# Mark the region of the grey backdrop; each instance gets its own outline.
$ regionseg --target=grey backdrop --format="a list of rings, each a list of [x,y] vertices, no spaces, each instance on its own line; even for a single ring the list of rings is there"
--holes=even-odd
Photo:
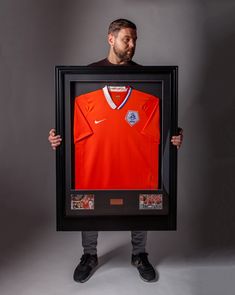
[[[54,65],[84,65],[105,57],[108,51],[106,39],[107,27],[112,20],[121,17],[128,18],[136,23],[138,28],[138,38],[136,54],[134,60],[142,65],[179,65],[179,125],[183,127],[185,136],[178,158],[178,232],[149,232],[148,250],[155,265],[161,265],[171,257],[171,261],[178,261],[184,264],[189,260],[205,262],[211,258],[225,263],[227,274],[234,273],[235,220],[234,216],[235,198],[234,166],[235,162],[235,102],[234,78],[235,74],[235,1],[191,0],[118,0],[114,1],[106,0],[67,1],[57,0],[0,0],[0,87],[1,91],[0,110],[0,173],[1,211],[0,220],[1,238],[0,249],[1,294],[14,294],[15,285],[9,282],[12,276],[18,281],[17,294],[65,294],[52,286],[65,276],[67,280],[64,284],[67,294],[76,292],[77,285],[72,287],[72,273],[81,253],[80,233],[55,233],[55,157],[47,142],[48,130],[55,125]],[[216,294],[223,290],[223,294],[231,294],[233,278],[220,281],[216,279],[221,274],[207,274],[202,278],[199,271],[195,281],[185,289],[172,287],[176,294],[204,294]],[[101,233],[99,250],[103,255],[103,262],[111,260],[113,254],[124,253],[123,261],[128,260],[130,251],[129,233]],[[49,273],[40,280],[37,276],[38,272]],[[103,293],[110,291],[108,286],[104,285]],[[92,290],[83,289],[84,294],[91,294]],[[66,272],[58,272],[65,265]],[[170,291],[165,287],[163,295]],[[126,281],[120,274],[119,279]],[[99,285],[102,291],[102,281]],[[164,270],[162,276],[164,282]],[[33,281],[34,285],[30,290]]]

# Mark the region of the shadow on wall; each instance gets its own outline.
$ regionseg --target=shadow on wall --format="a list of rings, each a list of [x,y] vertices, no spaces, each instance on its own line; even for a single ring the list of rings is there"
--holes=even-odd
[[[234,179],[235,157],[235,91],[234,83],[235,71],[235,30],[232,31],[228,31],[223,36],[215,38],[209,45],[210,60],[208,62],[202,94],[202,103],[204,110],[204,119],[207,124],[206,128],[207,132],[209,150],[207,166],[207,179],[206,198],[203,204],[202,210],[199,214],[200,232],[199,236],[201,246],[210,248],[214,247],[222,250],[226,248],[234,248],[235,244],[235,210],[235,183]],[[229,28],[232,30],[235,26],[235,19],[234,24]]]
[[[188,130],[187,140],[195,139],[189,146],[194,150],[189,155],[195,159],[187,158],[187,161],[192,161],[183,169],[189,169],[190,179],[186,186],[188,191],[184,191],[185,196],[178,196],[183,207],[183,217],[178,213],[178,217],[182,222],[178,226],[177,232],[157,233],[152,239],[151,244],[155,245],[153,252],[157,261],[165,259],[170,256],[177,260],[181,260],[186,258],[195,259],[205,257],[234,255],[235,241],[235,183],[234,179],[235,157],[235,89],[234,85],[235,69],[235,20],[220,33],[216,31],[215,20],[207,25],[207,51],[208,57],[204,69],[202,88],[198,91],[199,95],[195,103],[187,115],[188,126],[197,125],[195,129]],[[227,17],[231,19],[232,10]]]

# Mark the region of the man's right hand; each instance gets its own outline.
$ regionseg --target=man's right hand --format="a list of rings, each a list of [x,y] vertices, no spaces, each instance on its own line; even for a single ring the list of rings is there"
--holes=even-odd
[[[62,139],[60,135],[56,135],[56,131],[54,128],[50,130],[49,133],[48,140],[50,143],[53,150],[57,150],[56,149],[61,143]]]

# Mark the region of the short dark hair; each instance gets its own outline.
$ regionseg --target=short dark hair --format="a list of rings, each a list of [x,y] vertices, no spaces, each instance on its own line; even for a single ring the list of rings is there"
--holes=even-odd
[[[113,33],[118,33],[121,29],[126,28],[131,28],[135,30],[137,29],[136,25],[132,22],[126,19],[118,19],[114,21],[109,25],[108,34]]]

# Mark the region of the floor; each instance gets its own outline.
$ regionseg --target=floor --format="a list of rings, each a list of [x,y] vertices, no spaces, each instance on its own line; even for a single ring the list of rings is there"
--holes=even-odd
[[[209,253],[189,255],[187,254],[177,255],[171,254],[163,255],[163,251],[159,251],[160,258],[154,250],[158,247],[152,243],[158,234],[150,231],[148,239],[150,245],[149,257],[159,273],[159,281],[152,283],[147,283],[141,280],[136,270],[130,263],[130,254],[131,248],[129,240],[129,232],[100,232],[99,237],[99,258],[100,266],[87,283],[80,284],[73,281],[73,271],[77,264],[82,253],[80,233],[72,232],[57,232],[52,228],[38,230],[35,237],[19,239],[22,235],[18,233],[18,240],[23,241],[18,246],[13,238],[1,252],[0,281],[0,295],[7,295],[65,295],[80,294],[84,295],[101,294],[119,295],[134,294],[195,295],[234,295],[235,257],[230,250],[221,255],[213,252]],[[160,233],[161,238],[164,233]]]

